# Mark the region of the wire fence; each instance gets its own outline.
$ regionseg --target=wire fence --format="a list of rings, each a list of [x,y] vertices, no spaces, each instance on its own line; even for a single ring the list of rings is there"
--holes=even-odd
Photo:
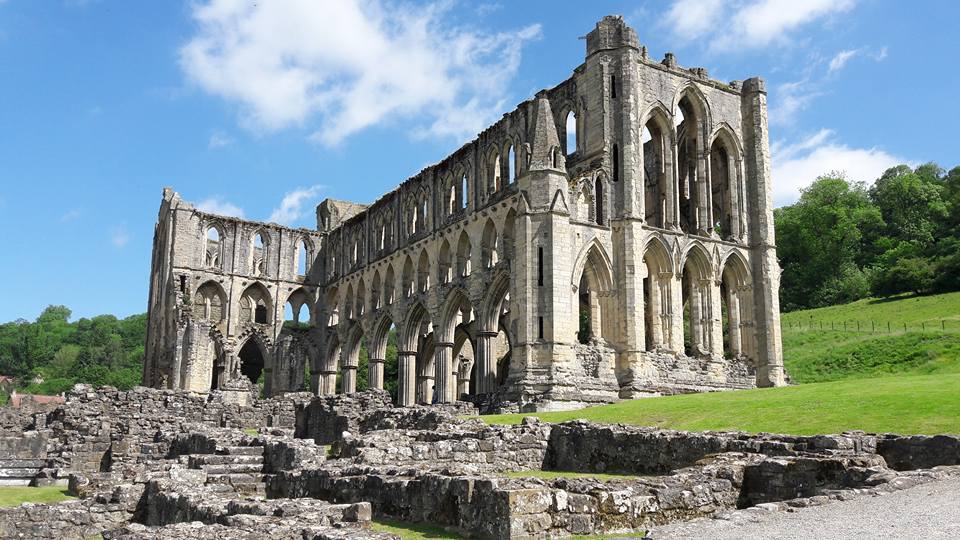
[[[834,320],[826,321],[809,320],[789,321],[781,321],[781,330],[800,331],[835,331],[873,334],[888,333],[903,333],[912,331],[929,332],[960,332],[960,319],[937,319],[921,321],[902,322],[869,320],[850,320],[838,321]]]

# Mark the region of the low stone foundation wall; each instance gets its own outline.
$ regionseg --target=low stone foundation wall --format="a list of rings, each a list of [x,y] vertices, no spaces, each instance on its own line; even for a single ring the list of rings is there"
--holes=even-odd
[[[912,470],[922,468],[930,468],[941,465],[955,465],[960,464],[960,437],[947,435],[925,436],[920,435],[907,437],[887,434],[878,438],[876,442],[876,452],[884,457],[889,467],[897,471]]]

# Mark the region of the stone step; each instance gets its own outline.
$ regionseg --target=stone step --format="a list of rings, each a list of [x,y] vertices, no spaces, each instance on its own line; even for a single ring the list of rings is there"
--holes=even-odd
[[[230,474],[263,473],[263,463],[240,464],[225,464],[221,465],[217,464],[201,465],[200,469],[204,471],[209,475]]]
[[[41,472],[42,468],[0,468],[0,478],[32,478]]]
[[[0,469],[32,468],[39,469],[47,466],[47,459],[21,459],[15,458],[13,459],[0,459]]]
[[[191,455],[189,458],[189,464],[190,468],[199,468],[203,465],[217,465],[240,464],[263,464],[263,455],[235,455],[213,454],[201,454],[199,455]]]
[[[217,473],[215,474],[208,474],[207,479],[207,484],[227,484],[236,486],[242,484],[263,483],[264,474],[260,473]]]
[[[262,446],[236,446],[232,447],[225,447],[226,454],[231,455],[252,455],[263,456],[265,448]]]

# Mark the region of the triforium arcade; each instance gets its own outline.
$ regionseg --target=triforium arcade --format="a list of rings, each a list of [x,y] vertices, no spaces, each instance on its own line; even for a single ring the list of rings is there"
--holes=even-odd
[[[526,101],[444,160],[423,170],[368,205],[326,199],[317,208],[317,230],[299,229],[205,213],[165,189],[154,239],[144,385],[202,392],[261,379],[268,396],[307,388],[320,395],[356,391],[362,342],[367,352],[366,385],[383,388],[388,338],[396,336],[398,405],[491,397],[534,411],[651,395],[784,384],[778,305],[779,269],[775,251],[766,94],[762,78],[723,82],[710,79],[705,68],[682,68],[672,54],[656,62],[620,17],[605,17],[586,37],[586,60],[564,81]]]

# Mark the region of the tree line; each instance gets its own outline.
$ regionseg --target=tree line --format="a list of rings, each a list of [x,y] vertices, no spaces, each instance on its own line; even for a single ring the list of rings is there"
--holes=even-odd
[[[782,310],[789,311],[846,303],[870,296],[885,297],[903,293],[926,294],[960,290],[960,166],[947,171],[931,163],[912,168],[903,164],[889,169],[869,187],[863,183],[851,181],[841,173],[831,173],[818,178],[803,191],[797,203],[774,210],[778,255],[782,269],[780,298]]]

